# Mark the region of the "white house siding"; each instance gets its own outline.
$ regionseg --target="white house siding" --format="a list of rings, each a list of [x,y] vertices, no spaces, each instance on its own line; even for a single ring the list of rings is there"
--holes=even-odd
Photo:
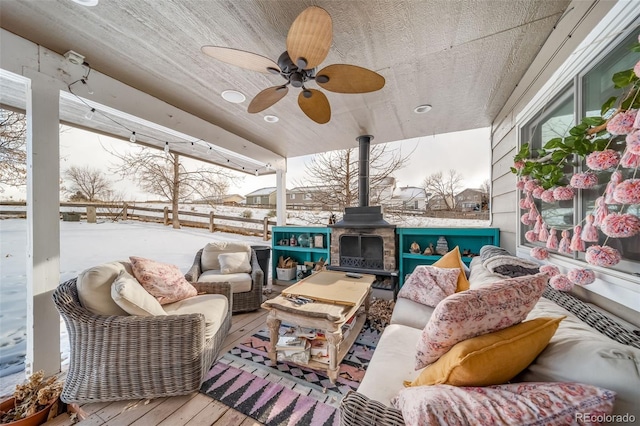
[[[640,16],[640,3],[631,1],[573,1],[566,15],[557,25],[534,62],[492,124],[492,221],[491,226],[499,227],[501,246],[521,256],[529,256],[529,248],[518,244],[520,211],[518,204],[518,194],[515,187],[516,178],[509,169],[517,152],[519,128],[537,112],[563,87],[595,56],[620,32]],[[552,262],[567,270],[578,266],[596,269],[598,279],[593,285],[573,291],[578,295],[611,311],[630,322],[638,324],[638,312],[640,308],[640,278],[625,273],[592,267],[581,261],[563,258],[556,258],[552,257]],[[580,43],[594,37],[603,41],[584,49],[577,49]],[[596,27],[602,21],[608,22],[606,26],[597,29],[603,33],[595,36]]]

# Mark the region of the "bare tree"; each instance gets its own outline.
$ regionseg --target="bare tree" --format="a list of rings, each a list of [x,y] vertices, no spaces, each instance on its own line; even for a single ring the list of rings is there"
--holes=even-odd
[[[328,208],[335,207],[339,209],[356,205],[359,197],[358,182],[358,149],[348,149],[317,154],[313,156],[311,162],[306,168],[306,176],[303,183],[299,186],[307,186],[313,189],[312,194],[314,203],[320,204]],[[405,166],[409,155],[403,157],[399,150],[389,149],[386,144],[373,145],[370,152],[370,203],[379,204],[391,197],[391,191],[385,191],[384,188],[393,186],[389,181],[393,173]]]
[[[488,179],[484,181],[483,182],[480,189],[481,189],[482,193],[482,205],[481,210],[485,210],[488,209],[491,186],[491,183],[489,179]]]
[[[72,182],[67,192],[71,194],[71,199],[79,200],[83,199],[90,202],[98,201],[110,196],[112,184],[101,170],[84,166],[71,166],[64,172],[64,176]]]
[[[25,184],[27,171],[26,162],[26,135],[27,125],[25,115],[0,108],[0,192],[4,192],[3,186],[20,186]]]
[[[133,177],[144,191],[163,197],[172,203],[172,223],[174,228],[179,229],[178,206],[180,202],[192,200],[195,196],[206,199],[222,197],[228,190],[231,182],[236,178],[220,167],[202,167],[195,170],[189,170],[181,163],[179,154],[171,152],[167,154],[162,151],[152,149],[142,148],[138,153],[124,155],[117,152],[108,151],[122,162],[111,169],[123,177],[129,176]]]
[[[432,195],[443,202],[447,210],[455,210],[455,195],[462,187],[463,176],[451,168],[445,175],[442,171],[429,175],[423,182],[423,186],[427,193],[432,193]]]

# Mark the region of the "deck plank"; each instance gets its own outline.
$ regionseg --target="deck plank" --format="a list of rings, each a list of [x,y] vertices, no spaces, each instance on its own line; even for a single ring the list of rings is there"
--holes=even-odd
[[[191,394],[167,398],[152,410],[148,412],[130,425],[141,426],[157,425],[176,411],[182,407],[197,394]]]
[[[201,411],[195,416],[186,423],[185,422],[185,426],[209,426],[213,424],[219,420],[230,408],[217,400],[209,399],[209,404]]]
[[[167,426],[184,425],[198,414],[210,403],[211,399],[204,394],[198,393],[178,410],[170,415],[158,424],[158,426]]]

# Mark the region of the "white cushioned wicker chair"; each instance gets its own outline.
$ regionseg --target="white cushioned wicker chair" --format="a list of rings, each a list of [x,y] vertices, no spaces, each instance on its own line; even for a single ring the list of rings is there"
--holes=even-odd
[[[132,269],[128,262],[114,262],[86,270],[77,277],[59,285],[53,294],[54,303],[64,320],[69,334],[70,362],[61,398],[65,403],[81,403],[154,398],[187,394],[198,391],[206,374],[218,355],[231,324],[230,302],[232,298],[229,284],[223,283],[215,287],[194,285],[199,293],[206,293],[163,306],[161,315],[130,315],[118,306],[111,297],[112,285],[116,279]],[[93,281],[93,289],[88,289],[87,282]]]
[[[215,287],[222,282],[226,282],[230,284],[233,295],[232,313],[253,311],[260,308],[262,302],[263,280],[264,274],[257,259],[255,250],[247,243],[221,241],[208,244],[196,253],[192,267],[185,275],[186,279],[192,283],[196,283],[203,288]]]

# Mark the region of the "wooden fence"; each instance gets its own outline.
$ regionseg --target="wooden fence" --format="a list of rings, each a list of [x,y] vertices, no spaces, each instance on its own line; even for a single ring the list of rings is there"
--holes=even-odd
[[[159,208],[148,207],[125,203],[75,203],[63,202],[59,205],[65,209],[60,211],[60,217],[66,221],[73,221],[84,219],[90,222],[95,222],[99,217],[114,220],[135,220],[145,222],[161,223],[167,226],[172,225],[173,213],[169,207]],[[217,231],[262,236],[265,241],[270,239],[271,227],[276,225],[276,221],[270,221],[267,216],[262,219],[255,219],[233,216],[218,215],[211,211],[206,213],[191,211],[177,210],[180,226],[208,229],[211,233]],[[0,207],[0,216],[9,217],[26,217],[26,202],[1,202]],[[4,206],[13,208],[5,210]],[[25,206],[24,210],[18,209]]]

